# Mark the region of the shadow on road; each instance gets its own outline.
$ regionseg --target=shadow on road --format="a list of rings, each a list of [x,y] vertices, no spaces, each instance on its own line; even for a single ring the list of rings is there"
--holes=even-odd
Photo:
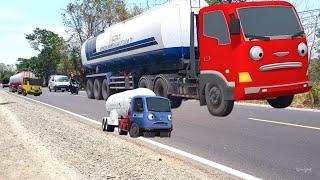
[[[0,106],[3,105],[13,104],[17,102],[2,102],[4,103],[0,103]]]

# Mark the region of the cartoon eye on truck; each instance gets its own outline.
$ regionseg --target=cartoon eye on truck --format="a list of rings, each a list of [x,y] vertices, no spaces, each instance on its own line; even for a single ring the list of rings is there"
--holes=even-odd
[[[308,51],[306,38],[296,10],[290,3],[282,1],[267,1],[231,3],[210,6],[203,0],[196,1],[174,0],[168,3],[129,20],[107,28],[103,33],[87,40],[82,47],[82,59],[87,75],[87,92],[88,98],[103,99],[107,100],[110,95],[125,90],[139,88],[147,88],[154,91],[156,95],[165,97],[170,100],[172,108],[176,108],[180,106],[183,100],[194,99],[199,100],[201,106],[207,105],[209,112],[215,116],[226,116],[232,112],[235,101],[260,99],[267,100],[270,105],[275,108],[286,108],[292,103],[294,95],[310,91],[312,84],[308,77]]]
[[[126,135],[129,131],[130,137],[140,137],[138,136],[151,137],[157,136],[164,137],[170,137],[172,129],[172,117],[171,108],[170,104],[169,99],[163,97],[157,96],[151,90],[143,88],[138,88],[138,89],[126,91],[110,96],[106,103],[106,107],[107,117],[104,117],[102,121],[102,127],[103,131],[113,132],[116,126],[118,127],[118,131],[120,135]]]

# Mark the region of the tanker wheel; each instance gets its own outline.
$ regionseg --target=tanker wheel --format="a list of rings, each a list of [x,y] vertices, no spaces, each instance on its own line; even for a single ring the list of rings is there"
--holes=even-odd
[[[101,94],[102,89],[102,87],[101,89],[102,85],[101,80],[97,79],[95,79],[93,88],[94,98],[97,100],[101,100],[102,98],[102,92]]]
[[[151,79],[144,77],[142,77],[139,82],[139,88],[145,88],[153,90],[152,89],[152,88],[151,84],[151,82],[152,84]]]
[[[207,105],[208,111],[209,111],[211,115],[216,116],[223,117],[228,115],[232,112],[234,104],[234,101],[232,100],[225,100],[225,95],[222,87],[223,86],[211,83],[209,84],[207,84],[205,90],[205,97]]]
[[[93,89],[93,80],[92,79],[88,79],[86,85],[86,90],[87,96],[89,99],[93,99],[94,98]]]
[[[106,131],[106,123],[107,123],[105,118],[103,118],[102,121],[102,130],[105,131]]]
[[[101,89],[102,96],[104,100],[107,100],[108,98],[111,94],[111,93],[108,81],[107,79],[104,79],[102,83],[102,89],[101,87],[102,91]]]
[[[135,138],[139,137],[141,133],[140,130],[139,126],[135,123],[132,123],[130,126],[129,132],[130,136],[131,137]]]
[[[168,89],[168,86],[166,82],[161,78],[160,78],[156,80],[154,87],[154,91],[157,96],[168,97],[167,93]]]
[[[274,108],[285,108],[291,105],[292,102],[294,98],[294,95],[289,95],[291,96],[284,96],[278,97],[274,99],[268,99],[267,101],[269,104],[270,105]]]

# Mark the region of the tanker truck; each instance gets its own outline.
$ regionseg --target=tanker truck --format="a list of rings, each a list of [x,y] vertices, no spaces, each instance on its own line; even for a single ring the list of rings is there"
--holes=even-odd
[[[292,4],[282,1],[265,1],[230,3],[208,6],[204,1],[186,0],[173,0],[168,3],[130,19],[107,28],[102,34],[89,38],[82,46],[81,53],[82,61],[86,71],[86,89],[88,98],[103,99],[107,100],[110,95],[125,90],[139,88],[137,87],[152,89],[156,95],[170,98],[172,109],[180,106],[183,100],[194,99],[199,100],[201,106],[207,105],[208,111],[215,116],[226,116],[232,112],[235,101],[246,100],[267,100],[270,105],[275,108],[287,108],[292,102],[295,94],[304,93],[311,89],[312,83],[309,79],[307,71],[309,62],[306,36],[296,11]]]
[[[103,131],[113,132],[116,126],[118,127],[118,131],[120,135],[127,135],[128,131],[131,137],[138,137],[142,135],[145,137],[152,137],[156,136],[165,137],[170,137],[172,129],[172,116],[169,99],[156,95],[153,91],[145,88],[137,88],[139,89],[130,90],[115,94],[110,96],[106,102],[106,111],[107,117],[104,117],[102,121],[102,127]]]
[[[10,77],[9,84],[10,82],[9,91],[12,92],[18,92],[18,94],[23,94],[25,97],[27,94],[31,94],[35,96],[40,96],[42,93],[41,84],[41,80],[37,78],[36,78],[35,74],[30,71],[23,71],[21,72],[16,74]]]

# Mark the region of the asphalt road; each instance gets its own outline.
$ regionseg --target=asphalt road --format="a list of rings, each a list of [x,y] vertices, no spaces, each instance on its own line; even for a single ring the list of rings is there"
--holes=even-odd
[[[186,101],[180,108],[173,110],[174,131],[171,138],[154,138],[154,140],[188,152],[252,175],[265,179],[320,179],[320,113],[285,109],[281,110],[269,108],[244,105],[236,105],[232,114],[224,118],[219,118],[211,116],[205,107],[200,107],[198,101]],[[29,96],[28,97],[53,105],[90,118],[99,121],[104,117],[105,107],[104,101],[99,101],[87,99],[86,95],[83,91],[78,95],[72,95],[67,92],[49,92],[44,88],[44,94],[39,97]]]

